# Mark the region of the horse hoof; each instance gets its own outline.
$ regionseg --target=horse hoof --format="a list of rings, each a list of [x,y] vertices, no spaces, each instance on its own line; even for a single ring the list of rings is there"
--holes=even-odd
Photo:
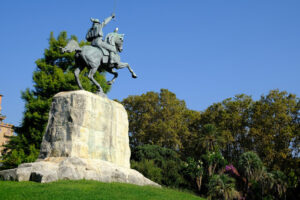
[[[112,85],[112,83],[113,82],[109,81],[108,80],[107,85]]]

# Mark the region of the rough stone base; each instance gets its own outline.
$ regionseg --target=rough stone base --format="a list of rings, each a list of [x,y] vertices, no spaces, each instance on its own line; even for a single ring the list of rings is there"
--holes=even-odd
[[[112,163],[106,161],[95,159],[87,159],[75,157],[51,157],[44,160],[39,160],[33,163],[29,163],[21,164],[18,168],[0,171],[0,180],[23,181],[33,181],[37,182],[44,183],[60,180],[79,180],[83,179],[88,180],[95,180],[103,182],[116,182],[129,183],[139,185],[150,185],[160,187],[158,184],[146,178],[140,173],[135,170],[123,167],[118,166]]]
[[[77,157],[87,159],[95,159],[104,160],[118,165],[124,167],[130,168],[130,151],[128,131],[128,118],[126,110],[122,104],[83,90],[78,91],[60,92],[54,96],[49,114],[48,124],[41,145],[39,158],[44,159],[51,157]]]

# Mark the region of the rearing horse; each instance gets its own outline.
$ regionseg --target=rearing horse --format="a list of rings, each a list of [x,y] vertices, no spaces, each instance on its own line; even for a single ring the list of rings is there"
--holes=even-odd
[[[133,78],[137,78],[137,76],[131,68],[129,64],[121,62],[119,54],[115,53],[113,55],[110,59],[109,57],[109,53],[106,49],[101,49],[89,45],[85,45],[81,49],[77,41],[71,40],[63,49],[62,47],[62,52],[71,52],[76,51],[75,56],[75,64],[76,68],[74,72],[78,86],[83,90],[84,90],[79,79],[79,74],[85,67],[89,67],[89,72],[88,77],[98,88],[97,94],[104,94],[103,90],[98,82],[94,78],[94,74],[98,71],[104,70],[114,75],[113,79],[106,83],[110,85],[115,81],[119,74],[113,69],[121,69],[127,67],[131,74]],[[117,52],[122,52],[123,48],[123,44],[124,34],[121,34],[114,32],[108,34],[105,38],[105,42],[115,47]]]

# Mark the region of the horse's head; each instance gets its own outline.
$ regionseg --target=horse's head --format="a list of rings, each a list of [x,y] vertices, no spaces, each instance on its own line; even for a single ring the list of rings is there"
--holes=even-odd
[[[106,42],[116,47],[116,49],[118,52],[122,52],[123,48],[123,46],[124,34],[120,34],[116,32],[114,32],[107,34],[107,35],[105,39]]]
[[[124,34],[118,34],[118,32],[115,38],[115,44],[118,52],[122,52],[123,48]]]

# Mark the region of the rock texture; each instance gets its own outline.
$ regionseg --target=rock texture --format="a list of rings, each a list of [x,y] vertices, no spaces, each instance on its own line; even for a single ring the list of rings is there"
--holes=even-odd
[[[123,167],[130,167],[130,152],[128,132],[128,122],[127,113],[123,106],[120,104],[107,98],[99,96],[83,90],[78,91],[66,92],[59,93],[54,96],[49,116],[48,126],[41,145],[41,149],[39,158],[56,157],[76,157],[90,159],[98,159],[111,162]]]
[[[61,92],[54,96],[50,112],[47,128],[41,146],[39,158],[36,162],[21,164],[18,168],[8,170],[0,171],[0,180],[31,181],[41,182],[41,183],[67,179],[68,180],[77,180],[81,179],[92,180],[96,180],[104,182],[119,182],[130,183],[140,185],[147,185],[160,186],[146,178],[136,170],[130,169],[130,154],[128,130],[128,120],[127,113],[122,105],[105,97],[99,96],[86,91],[80,90],[81,91]]]

